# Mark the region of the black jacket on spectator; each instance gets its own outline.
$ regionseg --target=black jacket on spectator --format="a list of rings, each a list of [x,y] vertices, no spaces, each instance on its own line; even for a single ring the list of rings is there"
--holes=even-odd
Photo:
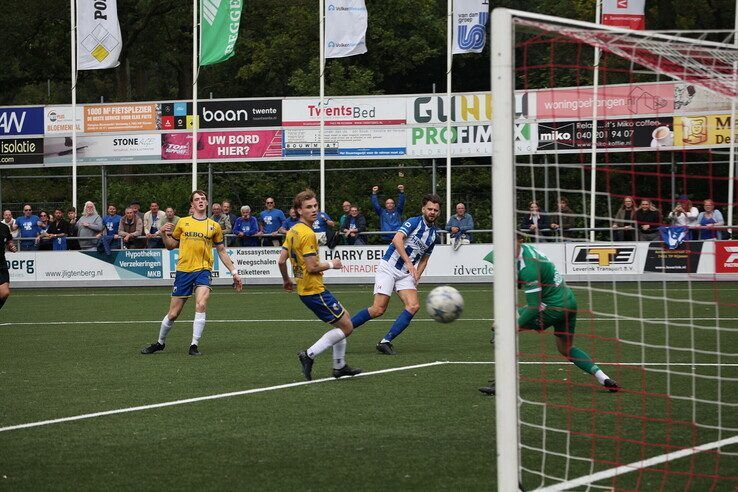
[[[638,232],[641,234],[646,234],[651,235],[658,232],[658,228],[662,225],[662,218],[660,212],[657,210],[649,210],[645,211],[639,208],[635,214],[635,218],[638,225]],[[643,225],[649,224],[649,229],[643,229]]]
[[[346,216],[341,224],[340,228],[340,232],[343,233],[349,229],[349,225],[352,219],[353,218],[355,222],[356,228],[360,233],[354,237],[350,236],[346,238],[346,244],[351,245],[355,245],[357,238],[361,240],[361,243],[366,244],[366,237],[361,233],[367,230],[367,225],[365,217],[360,213],[354,218],[350,214]]]
[[[549,225],[548,216],[542,212],[538,217],[538,231],[536,231],[536,234],[548,234],[546,233],[538,232],[542,229],[548,229]],[[523,220],[520,221],[520,230],[524,232],[530,232],[530,228],[533,224],[533,221],[530,217],[530,213],[528,213],[523,216]]]

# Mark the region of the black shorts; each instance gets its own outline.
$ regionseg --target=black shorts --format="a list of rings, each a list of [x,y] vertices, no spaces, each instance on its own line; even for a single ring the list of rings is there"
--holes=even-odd
[[[0,268],[0,285],[11,282],[10,281],[9,270],[6,268]]]

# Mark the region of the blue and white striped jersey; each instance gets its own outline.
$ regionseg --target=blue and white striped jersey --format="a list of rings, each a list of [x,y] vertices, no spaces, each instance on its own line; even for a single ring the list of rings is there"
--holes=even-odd
[[[421,215],[407,219],[398,230],[405,234],[405,250],[413,265],[417,265],[420,260],[425,256],[430,256],[433,250],[436,240],[437,235],[435,226],[427,224]],[[387,249],[381,261],[387,262],[389,266],[404,273],[408,273],[408,270],[393,243]]]

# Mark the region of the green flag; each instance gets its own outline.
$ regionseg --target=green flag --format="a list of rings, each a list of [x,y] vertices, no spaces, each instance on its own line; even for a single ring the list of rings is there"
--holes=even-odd
[[[224,61],[233,56],[235,44],[238,36],[242,6],[242,0],[200,0],[200,65],[210,65]]]

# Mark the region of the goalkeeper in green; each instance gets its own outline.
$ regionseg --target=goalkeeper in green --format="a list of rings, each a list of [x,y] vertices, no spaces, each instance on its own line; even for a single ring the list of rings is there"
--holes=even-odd
[[[525,291],[526,305],[518,309],[518,331],[531,330],[541,331],[553,326],[558,352],[582,370],[594,376],[600,384],[613,393],[620,389],[619,385],[602,371],[587,353],[573,344],[575,333],[578,307],[574,293],[567,285],[553,263],[543,254],[529,244],[524,244],[520,238],[517,245],[518,286]],[[486,394],[495,394],[494,382],[490,385],[479,390]],[[491,251],[484,259],[493,263],[493,254]]]

